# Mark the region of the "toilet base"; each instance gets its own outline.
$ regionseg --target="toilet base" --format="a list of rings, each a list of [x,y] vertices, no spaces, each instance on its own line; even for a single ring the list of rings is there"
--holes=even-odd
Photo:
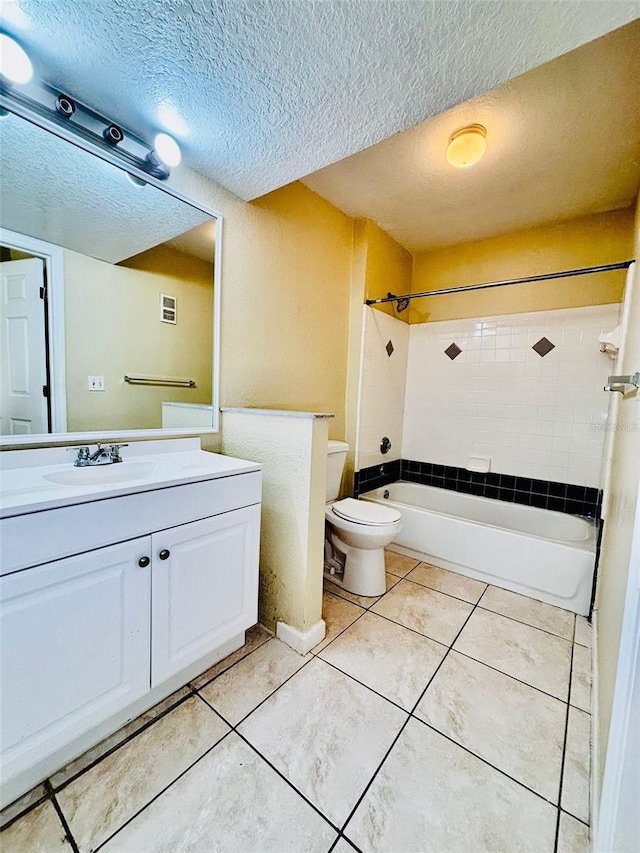
[[[329,571],[324,571],[324,577],[333,583],[351,593],[367,597],[376,597],[382,595],[386,592],[386,582],[384,552],[384,548],[366,549],[357,548],[347,545],[332,533],[331,540],[333,546],[345,556],[344,571],[341,575],[337,573],[332,575]]]

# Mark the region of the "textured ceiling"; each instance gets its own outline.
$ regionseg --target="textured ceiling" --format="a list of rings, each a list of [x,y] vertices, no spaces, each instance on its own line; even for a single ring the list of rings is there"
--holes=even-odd
[[[116,263],[166,241],[202,223],[210,224],[212,217],[154,187],[135,188],[127,179],[123,171],[14,115],[0,121],[0,153],[1,225],[5,228],[59,245],[111,263]],[[182,246],[182,251],[190,251],[187,246]]]
[[[634,202],[640,180],[640,20],[430,120],[304,179],[305,183],[351,216],[371,218],[410,251],[420,251],[482,238],[558,220],[624,207]],[[487,154],[477,165],[467,169],[454,169],[445,161],[445,149],[451,132],[474,121],[487,127]]]
[[[158,129],[169,129],[183,146],[185,162],[248,200],[363,149],[632,20],[640,13],[639,0],[524,2],[504,0],[218,0],[4,0],[5,28],[17,35],[33,57],[37,74],[147,139]]]

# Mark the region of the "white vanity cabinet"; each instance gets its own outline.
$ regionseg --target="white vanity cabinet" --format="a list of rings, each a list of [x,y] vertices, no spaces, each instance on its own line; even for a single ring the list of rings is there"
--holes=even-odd
[[[10,778],[35,763],[41,755],[50,753],[81,731],[107,719],[114,713],[149,691],[150,574],[137,565],[150,543],[147,537],[47,564],[0,578],[1,650],[2,697],[1,716],[2,774]]]
[[[260,514],[259,507],[249,507],[208,519],[184,525],[152,536],[152,593],[151,620],[153,639],[151,654],[151,686],[155,687],[220,646],[223,642],[257,621],[256,554]]]
[[[0,526],[2,561],[0,583],[1,773],[3,806],[244,643],[244,631],[257,622],[261,474],[258,465],[199,452],[195,458],[170,453],[175,480],[180,475],[180,462],[192,478],[150,483],[147,488],[108,490],[72,495],[68,501],[48,501],[42,509],[34,497],[33,512],[10,512],[4,503]],[[213,468],[209,478],[194,470],[193,459]],[[11,479],[3,474],[4,495],[9,495]]]

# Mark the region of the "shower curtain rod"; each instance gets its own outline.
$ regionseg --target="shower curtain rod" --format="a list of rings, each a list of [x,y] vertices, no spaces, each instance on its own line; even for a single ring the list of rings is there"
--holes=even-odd
[[[633,263],[633,259],[627,261],[597,266],[580,268],[551,273],[473,285],[408,294],[400,296],[394,295],[374,300],[366,300],[366,305],[371,305],[408,300],[425,297],[493,288],[526,283],[551,280],[559,278],[577,276],[609,271],[626,269]]]

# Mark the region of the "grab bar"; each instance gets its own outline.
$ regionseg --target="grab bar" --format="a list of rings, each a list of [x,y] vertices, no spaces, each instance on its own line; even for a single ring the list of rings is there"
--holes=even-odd
[[[125,375],[123,380],[127,383],[134,384],[156,386],[191,387],[196,387],[196,381],[188,378],[172,377],[164,377],[145,375],[141,375],[133,376]]]

